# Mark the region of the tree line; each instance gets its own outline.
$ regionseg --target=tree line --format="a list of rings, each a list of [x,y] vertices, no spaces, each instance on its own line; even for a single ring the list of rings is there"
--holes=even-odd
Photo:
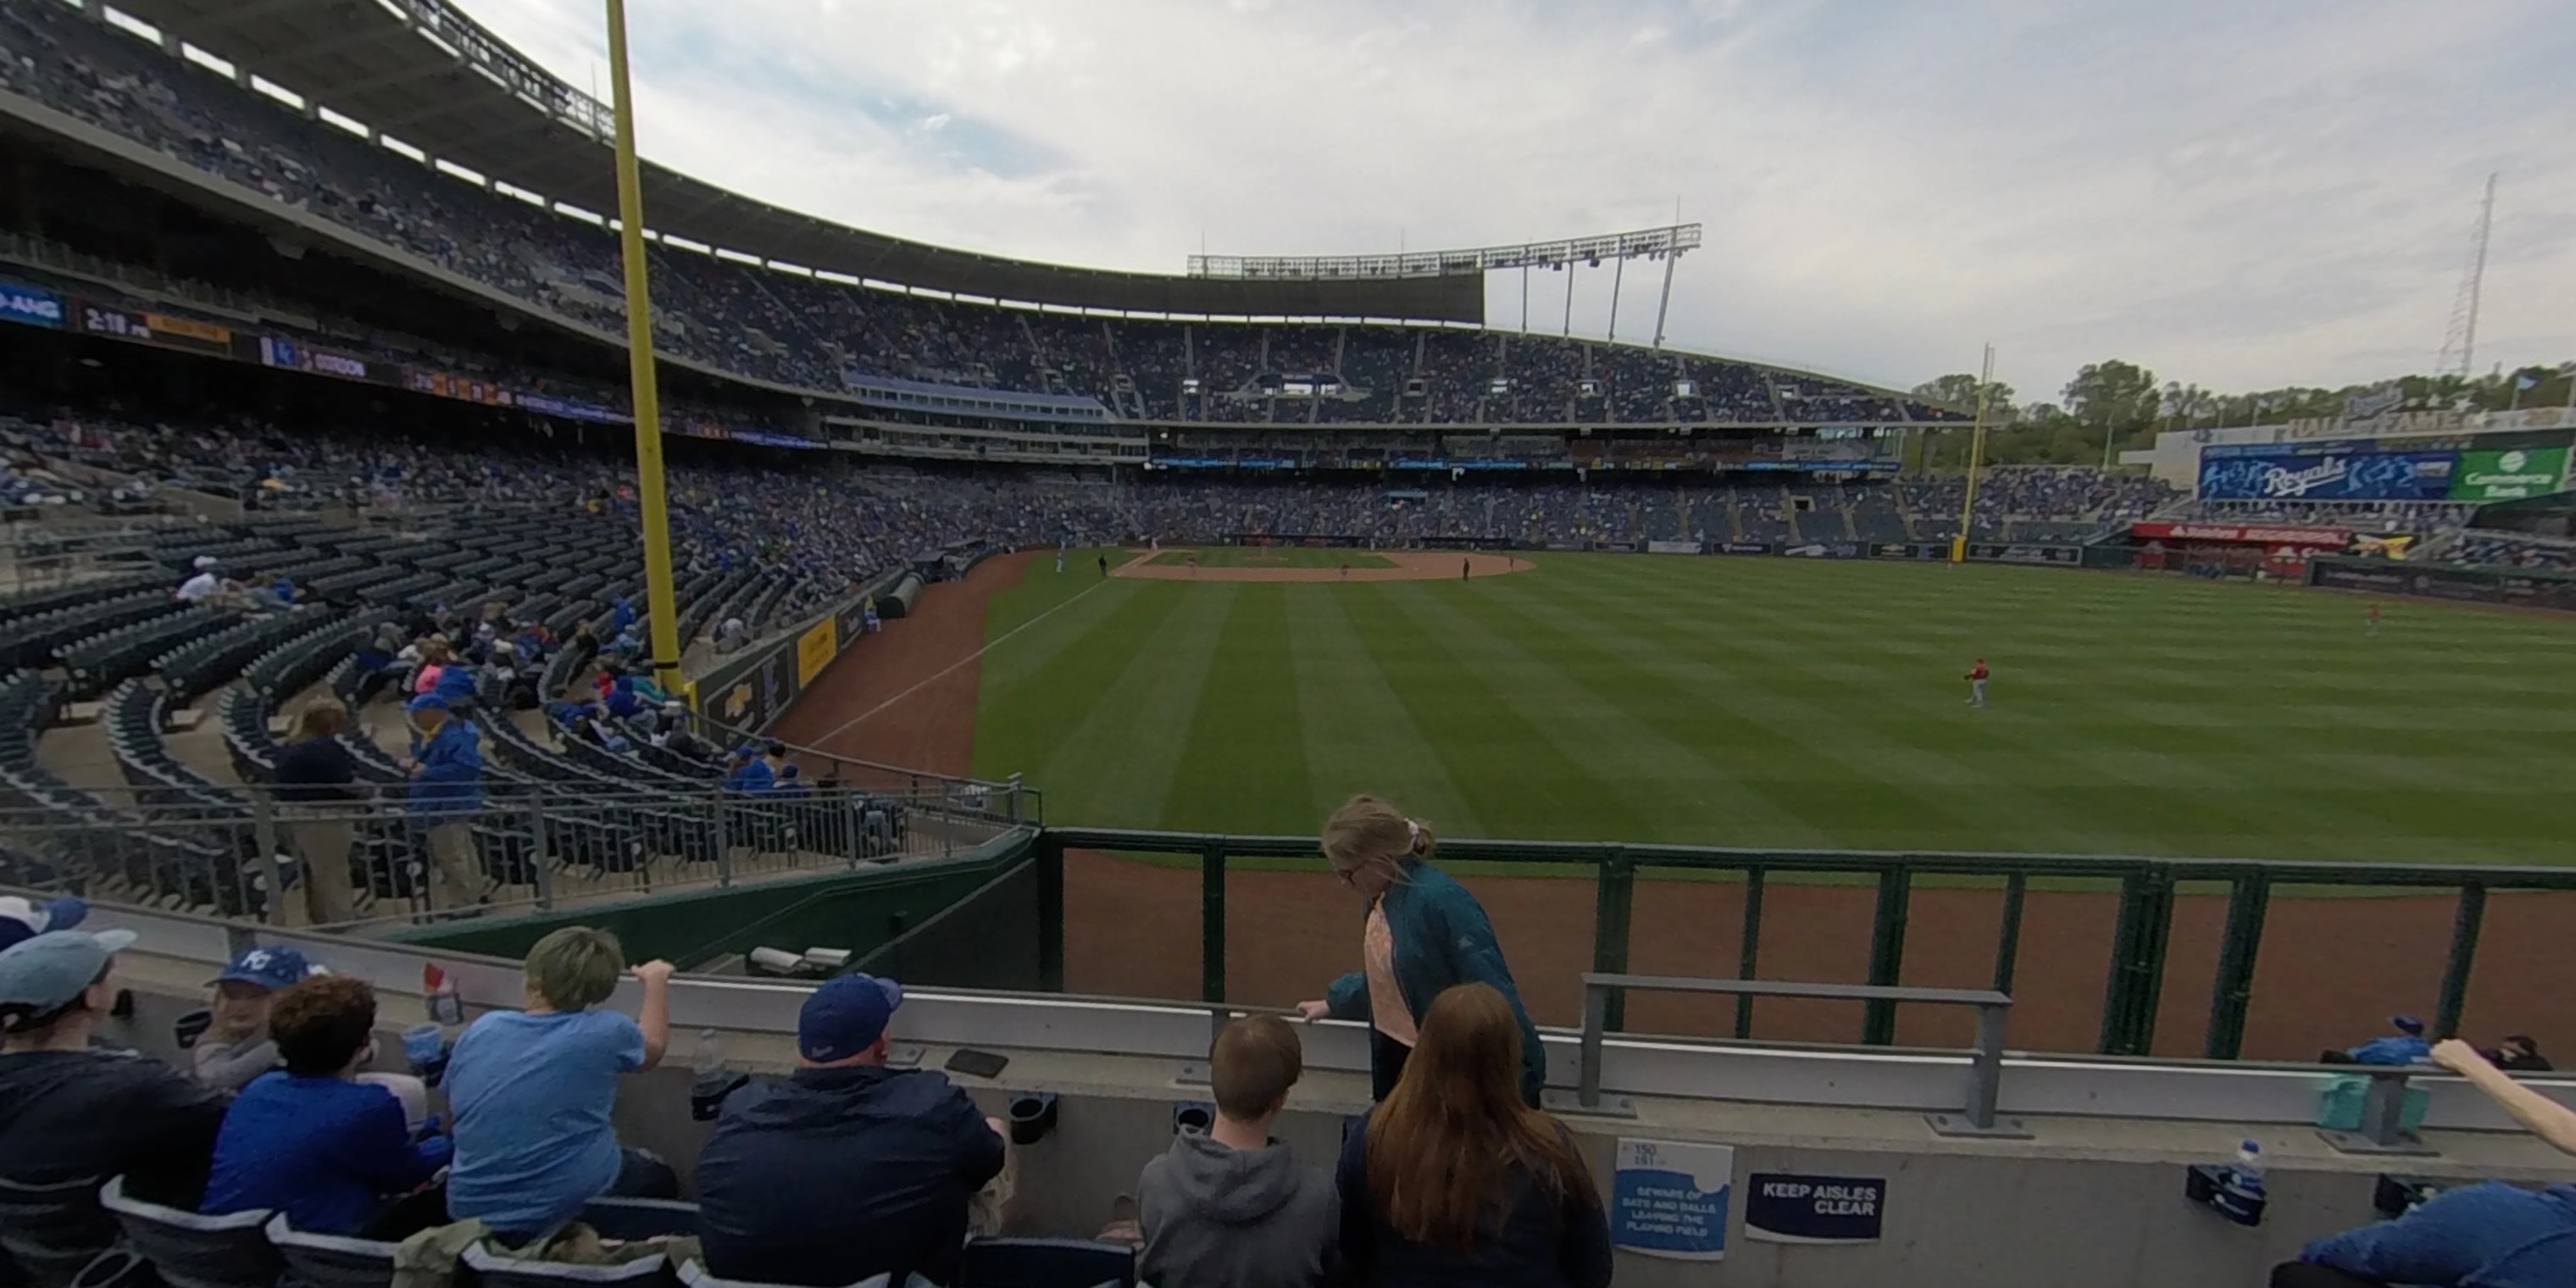
[[[2187,428],[2268,424],[2342,415],[2350,399],[2395,391],[2401,408],[2488,411],[2522,407],[2569,405],[2576,362],[2498,370],[2481,377],[2417,375],[2335,389],[2296,386],[2230,394],[2176,381],[2159,382],[2153,370],[2117,359],[2085,364],[2060,391],[2060,401],[2019,402],[2012,386],[1998,381],[1986,386],[1988,434],[1983,459],[1990,464],[2104,464],[2126,450],[2151,446],[2157,433]],[[1965,468],[1972,438],[1964,423],[1920,434],[1908,448],[1909,465],[1933,469]],[[1954,373],[1920,384],[1911,392],[1929,401],[1968,411],[1976,407],[1980,383],[1974,374]]]

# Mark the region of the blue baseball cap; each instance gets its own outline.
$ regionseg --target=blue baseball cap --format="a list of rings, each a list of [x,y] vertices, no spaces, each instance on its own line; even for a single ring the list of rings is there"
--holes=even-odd
[[[86,916],[89,906],[77,897],[66,897],[40,902],[17,896],[0,897],[0,950],[50,931],[68,930],[78,925]]]
[[[273,991],[294,983],[318,971],[300,950],[285,946],[268,947],[254,946],[238,955],[211,983],[236,982],[252,984]]]
[[[449,710],[448,699],[434,692],[419,695],[409,700],[404,708],[408,712],[416,712],[426,710]]]
[[[76,1001],[105,971],[114,954],[132,945],[136,937],[131,931],[111,930],[98,932],[54,931],[38,934],[0,952],[0,1031],[15,1031],[27,1020],[49,1016]]]
[[[809,995],[800,1012],[798,1042],[801,1057],[814,1063],[828,1063],[852,1057],[870,1048],[883,1034],[903,997],[899,983],[854,972],[828,980]]]

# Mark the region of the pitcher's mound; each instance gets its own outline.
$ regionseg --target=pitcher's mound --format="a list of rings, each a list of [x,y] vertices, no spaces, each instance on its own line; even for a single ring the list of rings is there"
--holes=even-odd
[[[1439,552],[1354,552],[1349,566],[1265,566],[1240,561],[1256,552],[1232,547],[1204,553],[1198,568],[1173,560],[1174,552],[1164,551],[1159,555],[1142,553],[1112,570],[1113,577],[1224,582],[1410,581],[1486,577],[1533,570],[1530,562],[1507,554]]]

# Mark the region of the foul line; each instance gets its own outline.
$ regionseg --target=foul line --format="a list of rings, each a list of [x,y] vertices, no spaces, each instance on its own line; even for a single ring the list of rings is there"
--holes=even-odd
[[[1105,578],[1041,613],[874,706],[811,740],[813,747],[823,755],[833,754],[823,749],[824,745],[841,734],[890,708],[968,663],[976,661],[995,648],[1109,584]]]

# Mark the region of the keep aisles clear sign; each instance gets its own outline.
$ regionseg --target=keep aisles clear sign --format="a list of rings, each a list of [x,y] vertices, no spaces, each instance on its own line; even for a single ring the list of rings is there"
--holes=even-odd
[[[1715,1261],[1724,1258],[1734,1154],[1731,1146],[1622,1138],[1617,1142],[1611,1217],[1613,1247],[1644,1255],[1675,1260]]]
[[[1753,1240],[1803,1244],[1847,1244],[1879,1240],[1885,1208],[1886,1180],[1881,1178],[1756,1173],[1749,1178],[1746,1202],[1746,1234]]]

